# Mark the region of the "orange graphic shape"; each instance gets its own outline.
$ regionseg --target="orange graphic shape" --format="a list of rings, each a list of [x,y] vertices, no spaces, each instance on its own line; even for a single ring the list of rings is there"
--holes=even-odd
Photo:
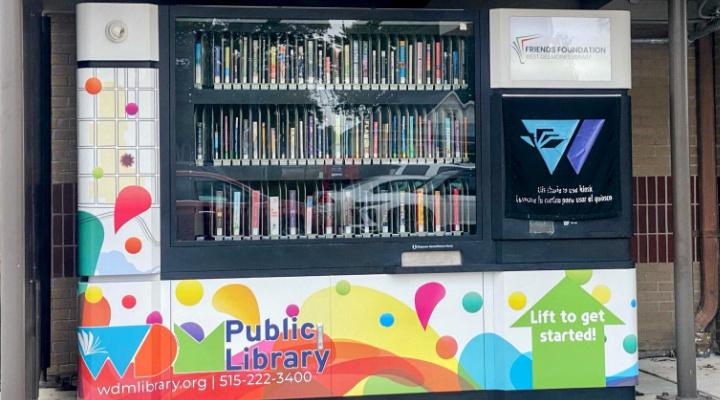
[[[169,369],[176,357],[177,353],[177,342],[172,332],[162,325],[153,324],[151,327],[143,343],[140,347],[135,357],[134,369],[136,377],[149,377],[158,375]]]
[[[102,89],[102,84],[100,80],[94,77],[93,77],[86,79],[85,85],[85,89],[89,94],[94,95],[98,94]]]
[[[140,239],[136,237],[131,237],[126,240],[125,244],[125,248],[128,253],[133,254],[137,254],[142,248],[142,243]]]

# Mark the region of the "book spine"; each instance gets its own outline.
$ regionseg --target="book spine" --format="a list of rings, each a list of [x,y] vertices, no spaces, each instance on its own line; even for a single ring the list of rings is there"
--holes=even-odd
[[[204,162],[204,137],[203,133],[204,129],[204,124],[201,122],[197,122],[196,125],[196,163],[201,166]]]
[[[315,83],[315,43],[312,39],[307,42],[307,57],[308,83],[312,84]]]
[[[294,127],[290,127],[289,131],[290,135],[289,140],[289,158],[292,159],[296,159],[296,128]]]
[[[436,40],[435,43],[435,84],[440,85],[442,82],[442,61],[441,42]]]
[[[460,122],[456,115],[453,115],[454,125],[454,135],[453,141],[454,147],[454,157],[459,158],[461,157],[461,152],[460,129]]]
[[[287,61],[286,52],[287,50],[285,45],[278,45],[278,80],[280,84],[285,84],[287,80],[286,81],[287,69]]]
[[[213,138],[213,156],[214,156],[213,160],[219,160],[220,158],[220,135],[219,128],[218,124],[215,124]]]
[[[224,119],[224,128],[223,132],[224,140],[223,148],[224,152],[223,157],[224,155],[224,159],[229,159],[230,155],[229,150],[230,150],[229,143],[229,135],[230,131],[229,122],[229,116],[225,114]]]
[[[260,235],[260,192],[257,190],[252,190],[251,199],[251,217],[252,221],[251,226],[251,233],[254,237]]]
[[[252,150],[252,158],[257,160],[258,156],[258,145],[257,147],[258,141],[258,123],[257,121],[253,121],[252,130],[251,146],[250,146]]]
[[[423,62],[424,46],[423,42],[417,42],[416,47],[416,69],[415,73],[416,77],[416,84],[422,84],[424,79],[423,68]]]
[[[224,45],[224,63],[223,67],[224,83],[231,84],[231,68],[232,64],[231,59],[231,47],[228,39],[223,39]]]
[[[242,38],[241,68],[241,82],[244,84],[250,83],[248,81],[248,37],[244,36]]]
[[[345,234],[353,234],[353,194],[351,191],[347,191],[344,193],[343,206],[344,210],[343,215],[344,222],[343,222]]]
[[[370,125],[369,116],[365,115],[362,122],[363,126],[363,157],[367,159],[370,158]]]
[[[241,197],[242,191],[233,191],[233,198],[232,219],[233,217],[232,234],[234,236],[240,236],[241,214],[240,208],[241,206]]]
[[[452,157],[451,148],[451,140],[452,124],[450,116],[446,115],[444,119],[444,125],[443,123],[444,133],[444,150],[443,157]]]
[[[362,45],[362,84],[369,84],[369,55],[368,42],[363,40]]]
[[[432,85],[432,44],[429,42],[426,43],[425,58],[425,76],[427,85]]]
[[[460,222],[460,206],[459,201],[460,193],[460,189],[455,186],[452,190],[452,207],[453,229],[455,231],[461,231]]]
[[[406,84],[407,64],[406,66],[407,49],[405,40],[400,40],[399,43],[398,66],[398,70],[399,82],[401,84]]]
[[[272,84],[276,83],[276,70],[277,66],[276,57],[276,48],[277,47],[273,46],[270,49],[270,72],[269,70],[270,78],[270,83]]]
[[[214,71],[213,69],[214,80],[213,80],[215,84],[220,84],[222,80],[222,50],[220,45],[215,45],[213,53],[214,61]]]
[[[343,84],[351,84],[351,63],[350,56],[351,58],[350,49],[350,43],[344,44],[343,49]]]
[[[408,157],[415,158],[415,116],[411,115],[408,119]]]
[[[398,220],[399,220],[398,226],[399,230],[399,233],[406,233],[406,212],[405,208],[406,202],[406,192],[402,189],[399,193],[399,203],[398,212],[399,216]]]
[[[297,205],[296,190],[288,190],[288,203],[289,212],[288,210],[289,218],[288,225],[289,235],[297,235]]]
[[[359,44],[358,40],[352,40],[352,84],[360,84],[360,51]]]
[[[333,220],[333,216],[334,208],[331,193],[328,191],[324,193],[324,204],[326,208],[325,211],[325,234],[330,235],[334,234]]]
[[[297,80],[299,84],[305,84],[305,73],[304,46],[300,45],[298,47],[297,66],[296,64],[297,70]]]
[[[252,83],[255,84],[259,83],[259,67],[260,63],[259,56],[259,40],[253,38],[252,45]]]
[[[304,226],[306,235],[313,235],[313,196],[307,195],[305,202],[305,224]]]
[[[433,207],[434,213],[433,211],[434,223],[434,232],[442,232],[442,216],[441,195],[440,191],[436,190],[433,195]]]
[[[280,223],[279,196],[269,196],[268,202],[269,208],[268,214],[269,216],[269,232],[270,236],[280,236]]]
[[[198,36],[195,43],[195,84],[197,87],[201,87],[203,83],[202,52],[202,37]]]
[[[463,116],[463,156],[466,160],[469,156],[468,151],[468,120],[467,116]]]
[[[386,52],[385,50],[381,50],[380,55],[380,83],[382,84],[386,84],[388,83],[387,78],[387,67],[388,69]]]
[[[417,226],[417,232],[421,233],[425,231],[425,217],[424,194],[424,189],[416,189],[416,203],[417,207],[416,208],[417,212],[416,216]]]
[[[379,122],[377,121],[373,121],[373,158],[378,158],[379,150]]]
[[[458,51],[457,50],[453,50],[452,54],[453,76],[453,84],[457,85],[458,84],[460,83],[459,79],[460,73],[460,67]]]
[[[220,190],[215,192],[214,204],[215,212],[215,236],[224,236],[224,192]]]

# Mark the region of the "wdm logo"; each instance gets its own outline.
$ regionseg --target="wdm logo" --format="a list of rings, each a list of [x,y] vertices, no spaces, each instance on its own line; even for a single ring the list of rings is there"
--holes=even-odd
[[[566,156],[576,174],[579,174],[604,124],[605,119],[539,120],[529,120],[521,120],[528,133],[521,135],[521,139],[538,150],[551,175],[553,174],[571,141],[575,137],[568,151]]]
[[[524,64],[526,60],[526,53],[525,46],[526,48],[526,43],[530,41],[541,37],[541,35],[534,34],[532,35],[520,36],[516,37],[512,45],[513,49],[517,55],[521,64]]]

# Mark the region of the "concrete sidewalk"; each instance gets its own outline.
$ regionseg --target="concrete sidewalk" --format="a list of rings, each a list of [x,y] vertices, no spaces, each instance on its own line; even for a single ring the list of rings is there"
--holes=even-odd
[[[677,394],[676,383],[676,363],[674,358],[661,357],[644,359],[640,361],[640,381],[637,387],[638,396],[637,399],[642,400],[653,400],[667,392],[672,399]],[[707,358],[697,358],[697,377],[699,394],[708,399],[720,400],[720,356],[716,355]]]

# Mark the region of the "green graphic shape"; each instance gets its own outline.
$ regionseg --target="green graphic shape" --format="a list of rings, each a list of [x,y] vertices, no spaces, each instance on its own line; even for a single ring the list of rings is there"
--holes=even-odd
[[[514,327],[530,327],[532,331],[533,389],[587,388],[606,387],[604,329],[604,325],[624,325],[623,321],[611,312],[586,291],[575,280],[565,277],[511,326]],[[572,323],[570,314],[574,314],[576,318]],[[566,316],[564,322],[561,313]]]
[[[78,239],[78,267],[80,276],[94,276],[98,260],[104,239],[104,228],[98,218],[92,214],[84,211],[78,211],[77,217],[78,221],[77,233]]]
[[[204,372],[217,372],[225,370],[225,346],[224,339],[225,333],[224,324],[221,323],[203,340],[199,342],[178,325],[174,324],[174,331],[178,344],[178,354],[174,364],[174,372],[179,373]]]

